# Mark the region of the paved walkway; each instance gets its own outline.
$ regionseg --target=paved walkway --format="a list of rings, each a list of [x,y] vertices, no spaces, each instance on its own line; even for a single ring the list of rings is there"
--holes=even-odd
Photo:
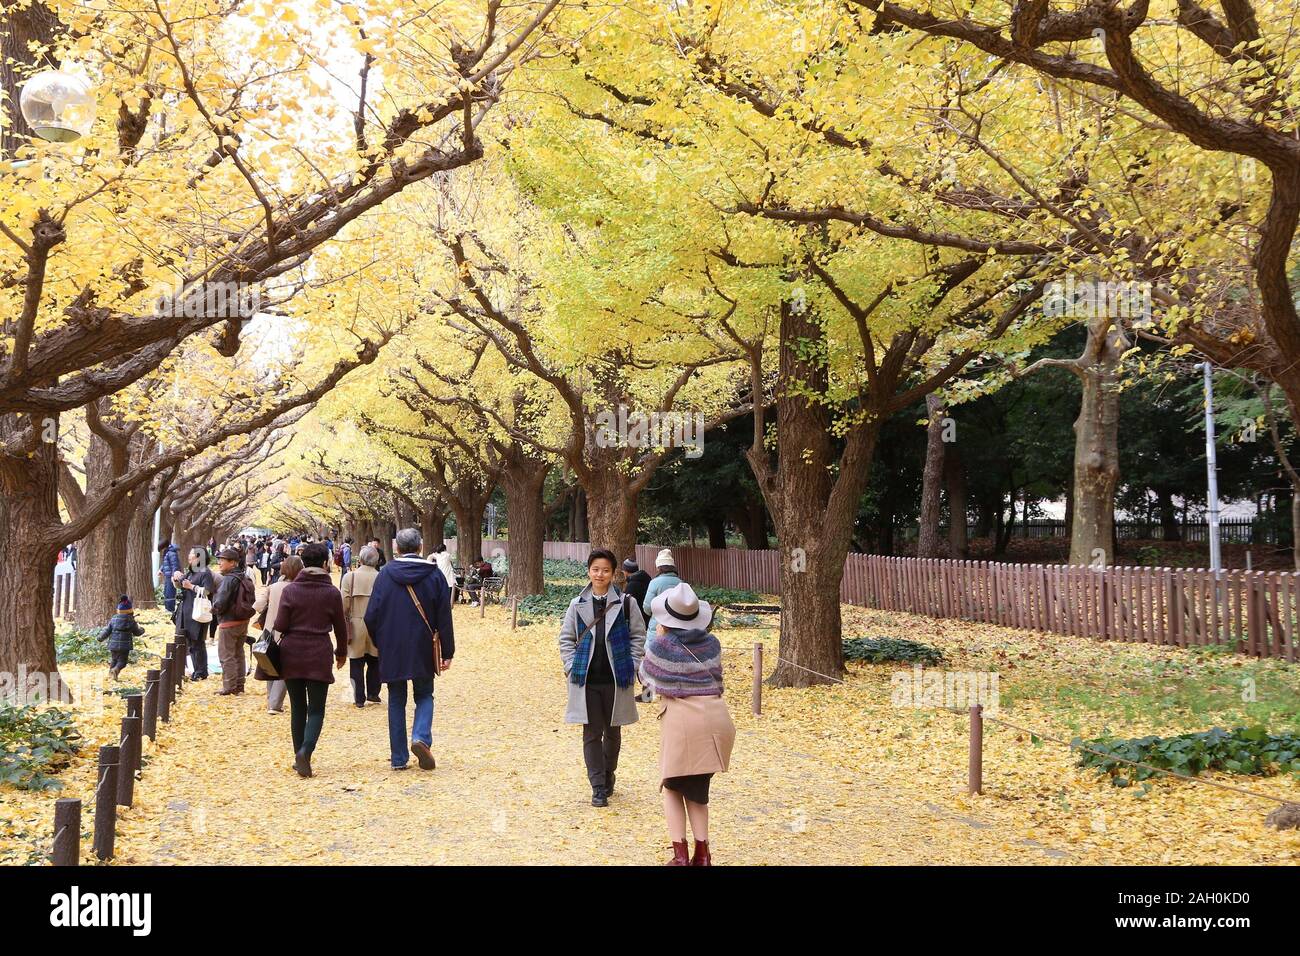
[[[304,781],[293,772],[288,715],[267,715],[262,683],[243,698],[218,698],[219,678],[189,686],[138,787],[139,803],[122,815],[117,862],[141,864],[327,863],[350,864],[656,864],[670,856],[658,795],[656,705],[640,705],[642,721],[626,730],[617,791],[608,809],[592,809],[581,756],[580,728],[561,723],[565,694],[552,627],[544,624],[511,632],[507,612],[494,606],[481,621],[476,608],[456,609],[458,650],[453,670],[438,682],[434,730],[437,770],[392,772],[388,765],[385,705],[354,708],[343,670],[331,691],[322,740],[313,760],[316,777]],[[717,864],[1054,863],[1069,858],[1000,828],[890,789],[890,783],[835,769],[801,748],[803,731],[776,718],[754,718],[748,711],[749,669],[747,655],[727,654],[727,678],[738,736],[731,772],[714,779],[712,839]]]

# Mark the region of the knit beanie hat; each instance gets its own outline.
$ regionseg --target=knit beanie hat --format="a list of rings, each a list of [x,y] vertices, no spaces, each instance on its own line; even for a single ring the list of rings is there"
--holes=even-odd
[[[625,572],[634,573],[640,569],[635,559],[629,558],[622,561],[622,567]]]
[[[670,549],[665,548],[660,551],[656,557],[655,562],[656,568],[664,566],[671,566],[675,564],[672,554]]]
[[[125,595],[121,595],[116,609],[119,611],[129,611],[133,610],[133,603],[129,596]]]

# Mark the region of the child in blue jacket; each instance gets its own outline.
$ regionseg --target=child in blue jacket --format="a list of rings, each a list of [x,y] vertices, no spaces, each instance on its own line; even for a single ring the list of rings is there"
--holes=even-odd
[[[107,640],[111,658],[109,673],[112,680],[117,680],[120,673],[127,666],[129,654],[133,647],[133,638],[144,635],[144,631],[134,618],[133,603],[128,595],[121,595],[115,614],[99,636],[98,640],[103,641]]]

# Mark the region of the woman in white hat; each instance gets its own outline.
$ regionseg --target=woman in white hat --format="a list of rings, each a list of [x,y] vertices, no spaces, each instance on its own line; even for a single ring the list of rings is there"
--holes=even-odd
[[[650,603],[658,628],[648,637],[639,676],[644,685],[662,698],[660,771],[663,803],[674,854],[669,865],[709,866],[708,815],[709,788],[713,773],[727,771],[736,731],[724,700],[721,645],[707,630],[713,616],[709,603],[699,600],[690,585],[682,583],[662,593]],[[695,840],[694,856],[688,858],[686,831],[688,820]]]

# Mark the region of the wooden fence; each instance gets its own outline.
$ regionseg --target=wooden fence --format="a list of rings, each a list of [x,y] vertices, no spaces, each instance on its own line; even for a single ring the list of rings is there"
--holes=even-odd
[[[1286,572],[1211,571],[1199,569],[1000,564],[994,562],[904,558],[851,553],[847,558],[841,585],[841,600],[854,605],[1100,639],[1181,646],[1230,645],[1249,655],[1296,660],[1300,629],[1300,573]],[[677,547],[671,551],[683,579],[692,583],[780,594],[780,561],[794,558],[776,550],[716,549]],[[586,542],[544,542],[544,557],[584,561],[592,546]],[[652,570],[658,545],[637,545],[636,556],[641,567]],[[484,554],[509,553],[507,540],[484,540]]]
[[[1256,518],[1221,519],[1219,526],[1220,542],[1231,544],[1278,544],[1289,540],[1289,534],[1275,522]],[[1018,520],[1011,528],[1012,538],[1068,538],[1070,530],[1063,519],[1031,519],[1027,522]],[[1116,520],[1116,537],[1121,540],[1139,540],[1162,541],[1164,532],[1163,526],[1158,522],[1139,520]],[[1178,521],[1179,541],[1191,543],[1203,543],[1209,541],[1209,526],[1207,521]],[[944,536],[948,532],[945,524],[940,530]]]

